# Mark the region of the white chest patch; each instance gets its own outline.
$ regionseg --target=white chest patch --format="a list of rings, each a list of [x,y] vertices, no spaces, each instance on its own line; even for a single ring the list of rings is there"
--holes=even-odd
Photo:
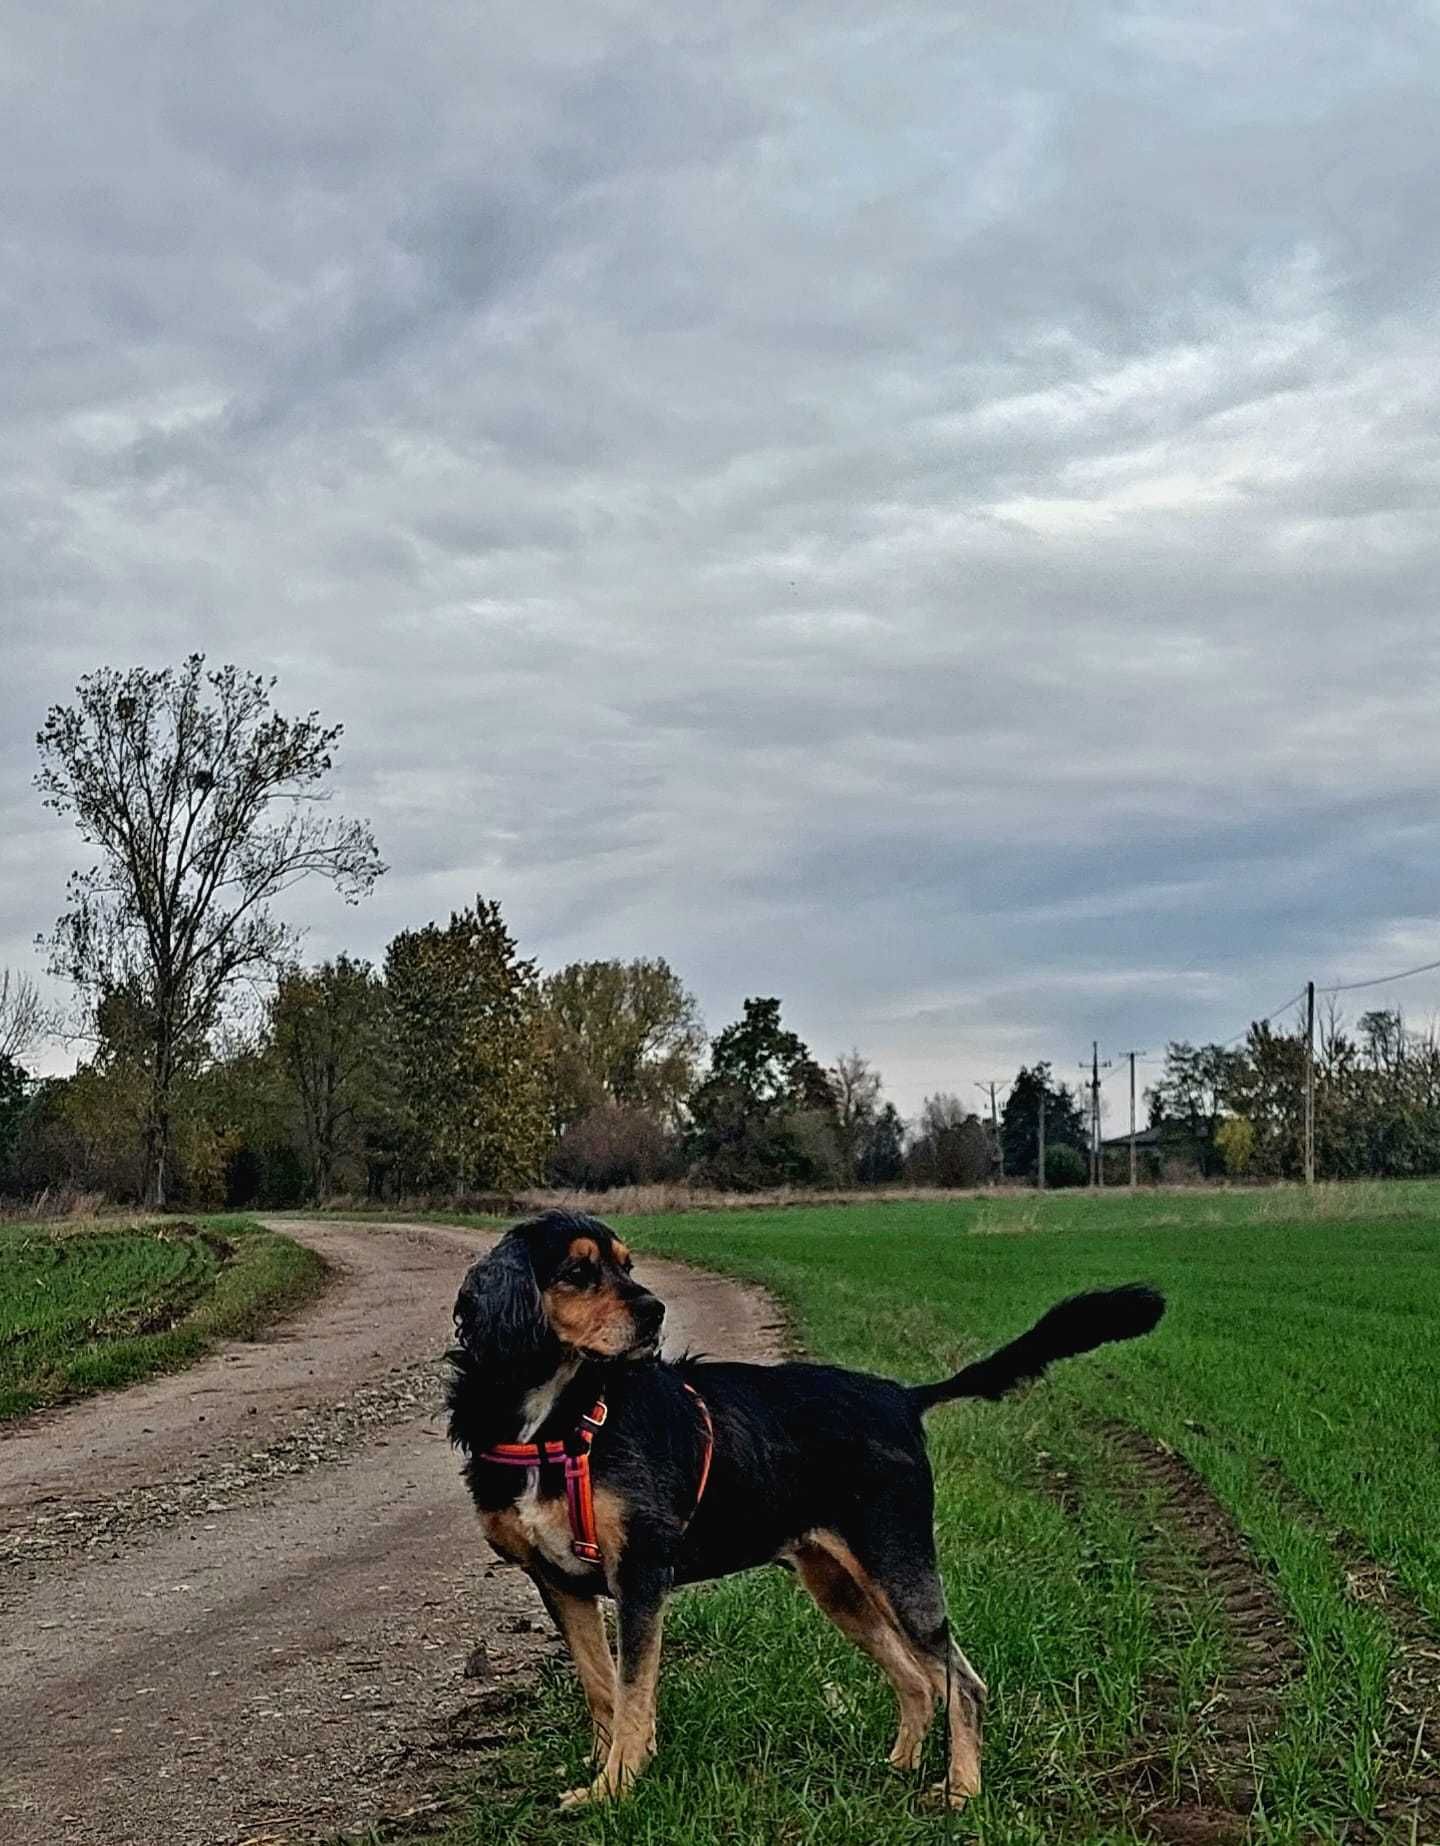
[[[562,1393],[579,1370],[579,1362],[575,1361],[564,1367],[542,1385],[527,1393],[521,1407],[522,1425],[518,1440],[523,1442],[531,1440],[550,1414]]]
[[[539,1497],[537,1473],[533,1471],[527,1474],[525,1487],[515,1505],[514,1512],[521,1531],[529,1544],[552,1565],[575,1574],[585,1574],[591,1567],[574,1555],[567,1500],[552,1500],[542,1502]]]

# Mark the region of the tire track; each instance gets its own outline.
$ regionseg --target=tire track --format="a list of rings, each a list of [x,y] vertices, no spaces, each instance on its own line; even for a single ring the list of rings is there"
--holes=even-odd
[[[1303,1657],[1277,1590],[1225,1508],[1189,1463],[1169,1446],[1129,1426],[1111,1422],[1102,1431],[1107,1447],[1134,1483],[1134,1492],[1118,1491],[1139,1511],[1157,1513],[1161,1527],[1143,1567],[1164,1618],[1179,1620],[1183,1606],[1203,1598],[1213,1608],[1222,1630],[1226,1660],[1223,1682],[1193,1719],[1194,1788],[1189,1799],[1179,1802],[1157,1787],[1153,1769],[1140,1775],[1135,1793],[1148,1804],[1141,1826],[1165,1846],[1235,1846],[1249,1837],[1248,1817],[1255,1807],[1254,1744],[1280,1727]]]
[[[1387,1789],[1377,1808],[1386,1828],[1379,1838],[1425,1843],[1440,1840],[1440,1637],[1433,1622],[1405,1590],[1392,1570],[1374,1558],[1355,1534],[1326,1518],[1321,1509],[1286,1477],[1274,1461],[1263,1468],[1267,1486],[1286,1513],[1329,1547],[1339,1564],[1346,1599],[1370,1608],[1389,1630],[1395,1649],[1386,1692],[1385,1759]]]

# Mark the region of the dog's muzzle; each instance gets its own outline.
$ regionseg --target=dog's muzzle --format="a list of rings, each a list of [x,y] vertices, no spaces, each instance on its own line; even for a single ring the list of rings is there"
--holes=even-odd
[[[647,1294],[632,1305],[631,1310],[635,1328],[635,1342],[631,1350],[633,1355],[638,1357],[649,1356],[658,1350],[666,1311],[664,1304],[655,1296]]]

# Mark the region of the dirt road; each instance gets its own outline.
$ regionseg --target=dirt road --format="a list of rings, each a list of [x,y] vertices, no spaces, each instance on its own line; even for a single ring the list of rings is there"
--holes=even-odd
[[[226,1346],[187,1372],[36,1417],[0,1437],[0,1836],[17,1846],[201,1846],[313,1839],[427,1805],[493,1725],[496,1694],[555,1646],[537,1599],[520,1573],[498,1567],[476,1528],[439,1415],[440,1365],[459,1276],[490,1239],[455,1228],[288,1221],[278,1226],[322,1253],[336,1274],[322,1299],[267,1340]],[[656,1260],[639,1269],[668,1303],[667,1342],[731,1356],[776,1357],[774,1312],[759,1293]]]

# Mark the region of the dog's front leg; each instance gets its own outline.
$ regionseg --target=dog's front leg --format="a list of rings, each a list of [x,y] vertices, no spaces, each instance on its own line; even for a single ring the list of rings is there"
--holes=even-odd
[[[568,1808],[625,1794],[654,1754],[657,1688],[664,1603],[671,1584],[671,1571],[649,1565],[627,1567],[623,1559],[614,1586],[617,1615],[619,1663],[613,1731],[609,1751],[595,1781],[562,1797],[562,1805]]]
[[[615,1692],[615,1669],[606,1635],[602,1610],[597,1599],[576,1597],[536,1576],[534,1580],[547,1609],[568,1646],[582,1685],[594,1727],[595,1755],[600,1762],[608,1756],[614,1732]]]

